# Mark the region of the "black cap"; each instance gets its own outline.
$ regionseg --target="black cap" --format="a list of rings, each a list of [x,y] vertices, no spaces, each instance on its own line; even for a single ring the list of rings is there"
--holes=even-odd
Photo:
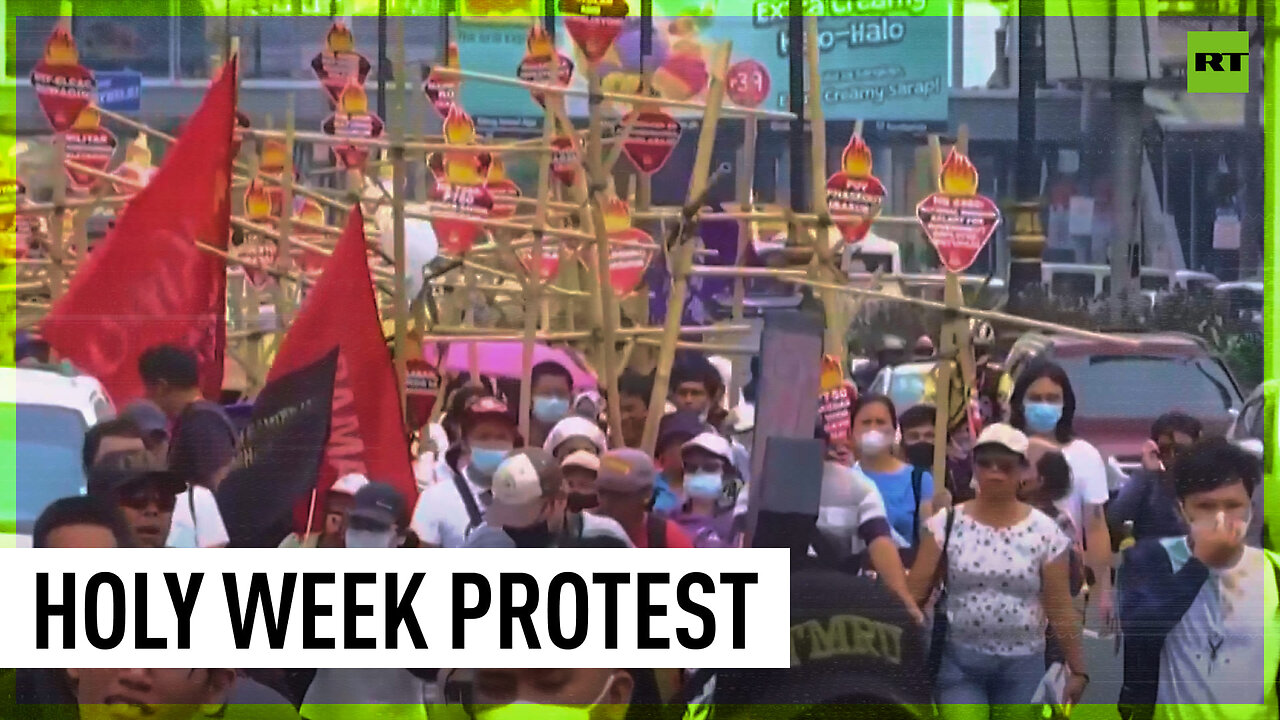
[[[130,485],[145,481],[152,481],[165,490],[170,490],[176,495],[187,489],[187,483],[176,473],[170,470],[150,453],[142,450],[132,450],[107,453],[90,469],[87,486],[88,494],[97,496],[113,494]]]
[[[677,440],[682,444],[705,431],[708,426],[695,412],[688,410],[680,410],[663,416],[659,423],[657,440],[655,452],[660,455],[670,443]]]
[[[348,513],[348,519],[364,519],[383,527],[397,526],[404,530],[408,527],[409,521],[407,505],[402,495],[390,484],[379,482],[370,482],[355,493],[352,506]]]

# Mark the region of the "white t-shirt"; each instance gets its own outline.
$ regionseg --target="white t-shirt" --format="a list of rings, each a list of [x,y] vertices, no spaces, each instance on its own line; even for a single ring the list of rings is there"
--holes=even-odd
[[[1087,441],[1076,439],[1060,449],[1071,470],[1072,476],[1072,489],[1069,495],[1056,503],[1057,507],[1069,515],[1076,529],[1077,534],[1076,541],[1081,542],[1088,526],[1085,516],[1085,507],[1092,504],[1099,505],[1106,503],[1109,498],[1106,464],[1098,450]]]
[[[205,487],[196,485],[178,497],[172,517],[171,530],[165,545],[171,548],[203,548],[224,546],[230,541],[214,494]],[[194,504],[195,518],[193,522],[191,509]]]
[[[413,514],[410,526],[422,542],[445,548],[459,548],[464,546],[468,530],[471,526],[471,518],[450,472],[449,476],[428,487],[419,495]],[[485,507],[484,499],[485,488],[471,482],[465,471],[461,474],[482,513]]]
[[[1268,640],[1280,634],[1280,624],[1274,568],[1261,549],[1247,547],[1239,563],[1231,568],[1212,571],[1190,607],[1165,640],[1161,656],[1156,711],[1156,720],[1206,720],[1227,717],[1254,720],[1277,717],[1276,677],[1280,659],[1280,645]],[[1184,537],[1162,540],[1176,573],[1191,557]],[[1220,708],[1229,704],[1230,711]]]
[[[946,583],[947,587],[948,642],[989,655],[1022,656],[1044,653],[1046,618],[1041,602],[1041,571],[1044,565],[1058,558],[1070,547],[1070,541],[1054,520],[1033,508],[1026,519],[1006,528],[995,528],[979,523],[961,505],[954,508],[955,515],[947,553]],[[937,513],[926,522],[926,527],[940,547],[945,543],[946,509]]]
[[[835,540],[839,547],[846,548],[854,555],[865,550],[865,544],[858,533],[860,527],[874,518],[886,519],[886,513],[882,497],[874,483],[862,473],[851,467],[828,461],[824,465],[817,528],[825,535]]]

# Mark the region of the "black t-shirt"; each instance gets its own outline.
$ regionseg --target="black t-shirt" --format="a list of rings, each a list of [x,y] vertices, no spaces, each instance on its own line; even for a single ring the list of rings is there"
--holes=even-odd
[[[236,453],[237,437],[235,427],[221,406],[205,400],[198,400],[187,406],[178,418],[170,444],[169,455],[170,468],[186,479],[204,484],[233,461]]]

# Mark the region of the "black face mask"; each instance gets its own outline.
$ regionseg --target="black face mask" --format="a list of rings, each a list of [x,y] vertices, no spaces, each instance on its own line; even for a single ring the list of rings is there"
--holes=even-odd
[[[570,512],[581,512],[598,506],[598,497],[596,493],[571,492],[567,494],[567,507]]]
[[[934,443],[926,442],[919,442],[904,446],[904,453],[906,458],[909,463],[917,467],[928,468],[932,466],[934,457],[935,449]]]

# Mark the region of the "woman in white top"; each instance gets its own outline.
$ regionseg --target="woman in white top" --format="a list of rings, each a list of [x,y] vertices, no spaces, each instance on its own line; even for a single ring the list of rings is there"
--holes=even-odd
[[[1026,465],[1027,437],[1008,425],[994,424],[983,430],[974,447],[974,469],[979,488],[976,499],[935,514],[926,524],[914,566],[907,577],[913,596],[922,606],[928,601],[941,576],[948,592],[945,606],[946,634],[935,639],[941,659],[934,687],[944,720],[979,718],[1038,718],[1040,709],[1029,704],[1045,672],[1046,618],[1066,658],[1067,679],[1064,694],[1067,702],[1077,703],[1088,681],[1078,618],[1073,609],[1069,589],[1069,540],[1050,517],[1018,500],[1017,494]]]
[[[1010,425],[1034,439],[1060,451],[1067,461],[1073,478],[1071,494],[1055,504],[1068,515],[1082,537],[1073,538],[1086,548],[1086,564],[1093,574],[1089,596],[1106,631],[1116,631],[1111,571],[1112,553],[1110,533],[1106,522],[1105,505],[1109,498],[1106,466],[1100,453],[1093,445],[1075,436],[1073,424],[1077,400],[1069,379],[1061,366],[1041,359],[1031,363],[1018,377],[1010,398]]]

